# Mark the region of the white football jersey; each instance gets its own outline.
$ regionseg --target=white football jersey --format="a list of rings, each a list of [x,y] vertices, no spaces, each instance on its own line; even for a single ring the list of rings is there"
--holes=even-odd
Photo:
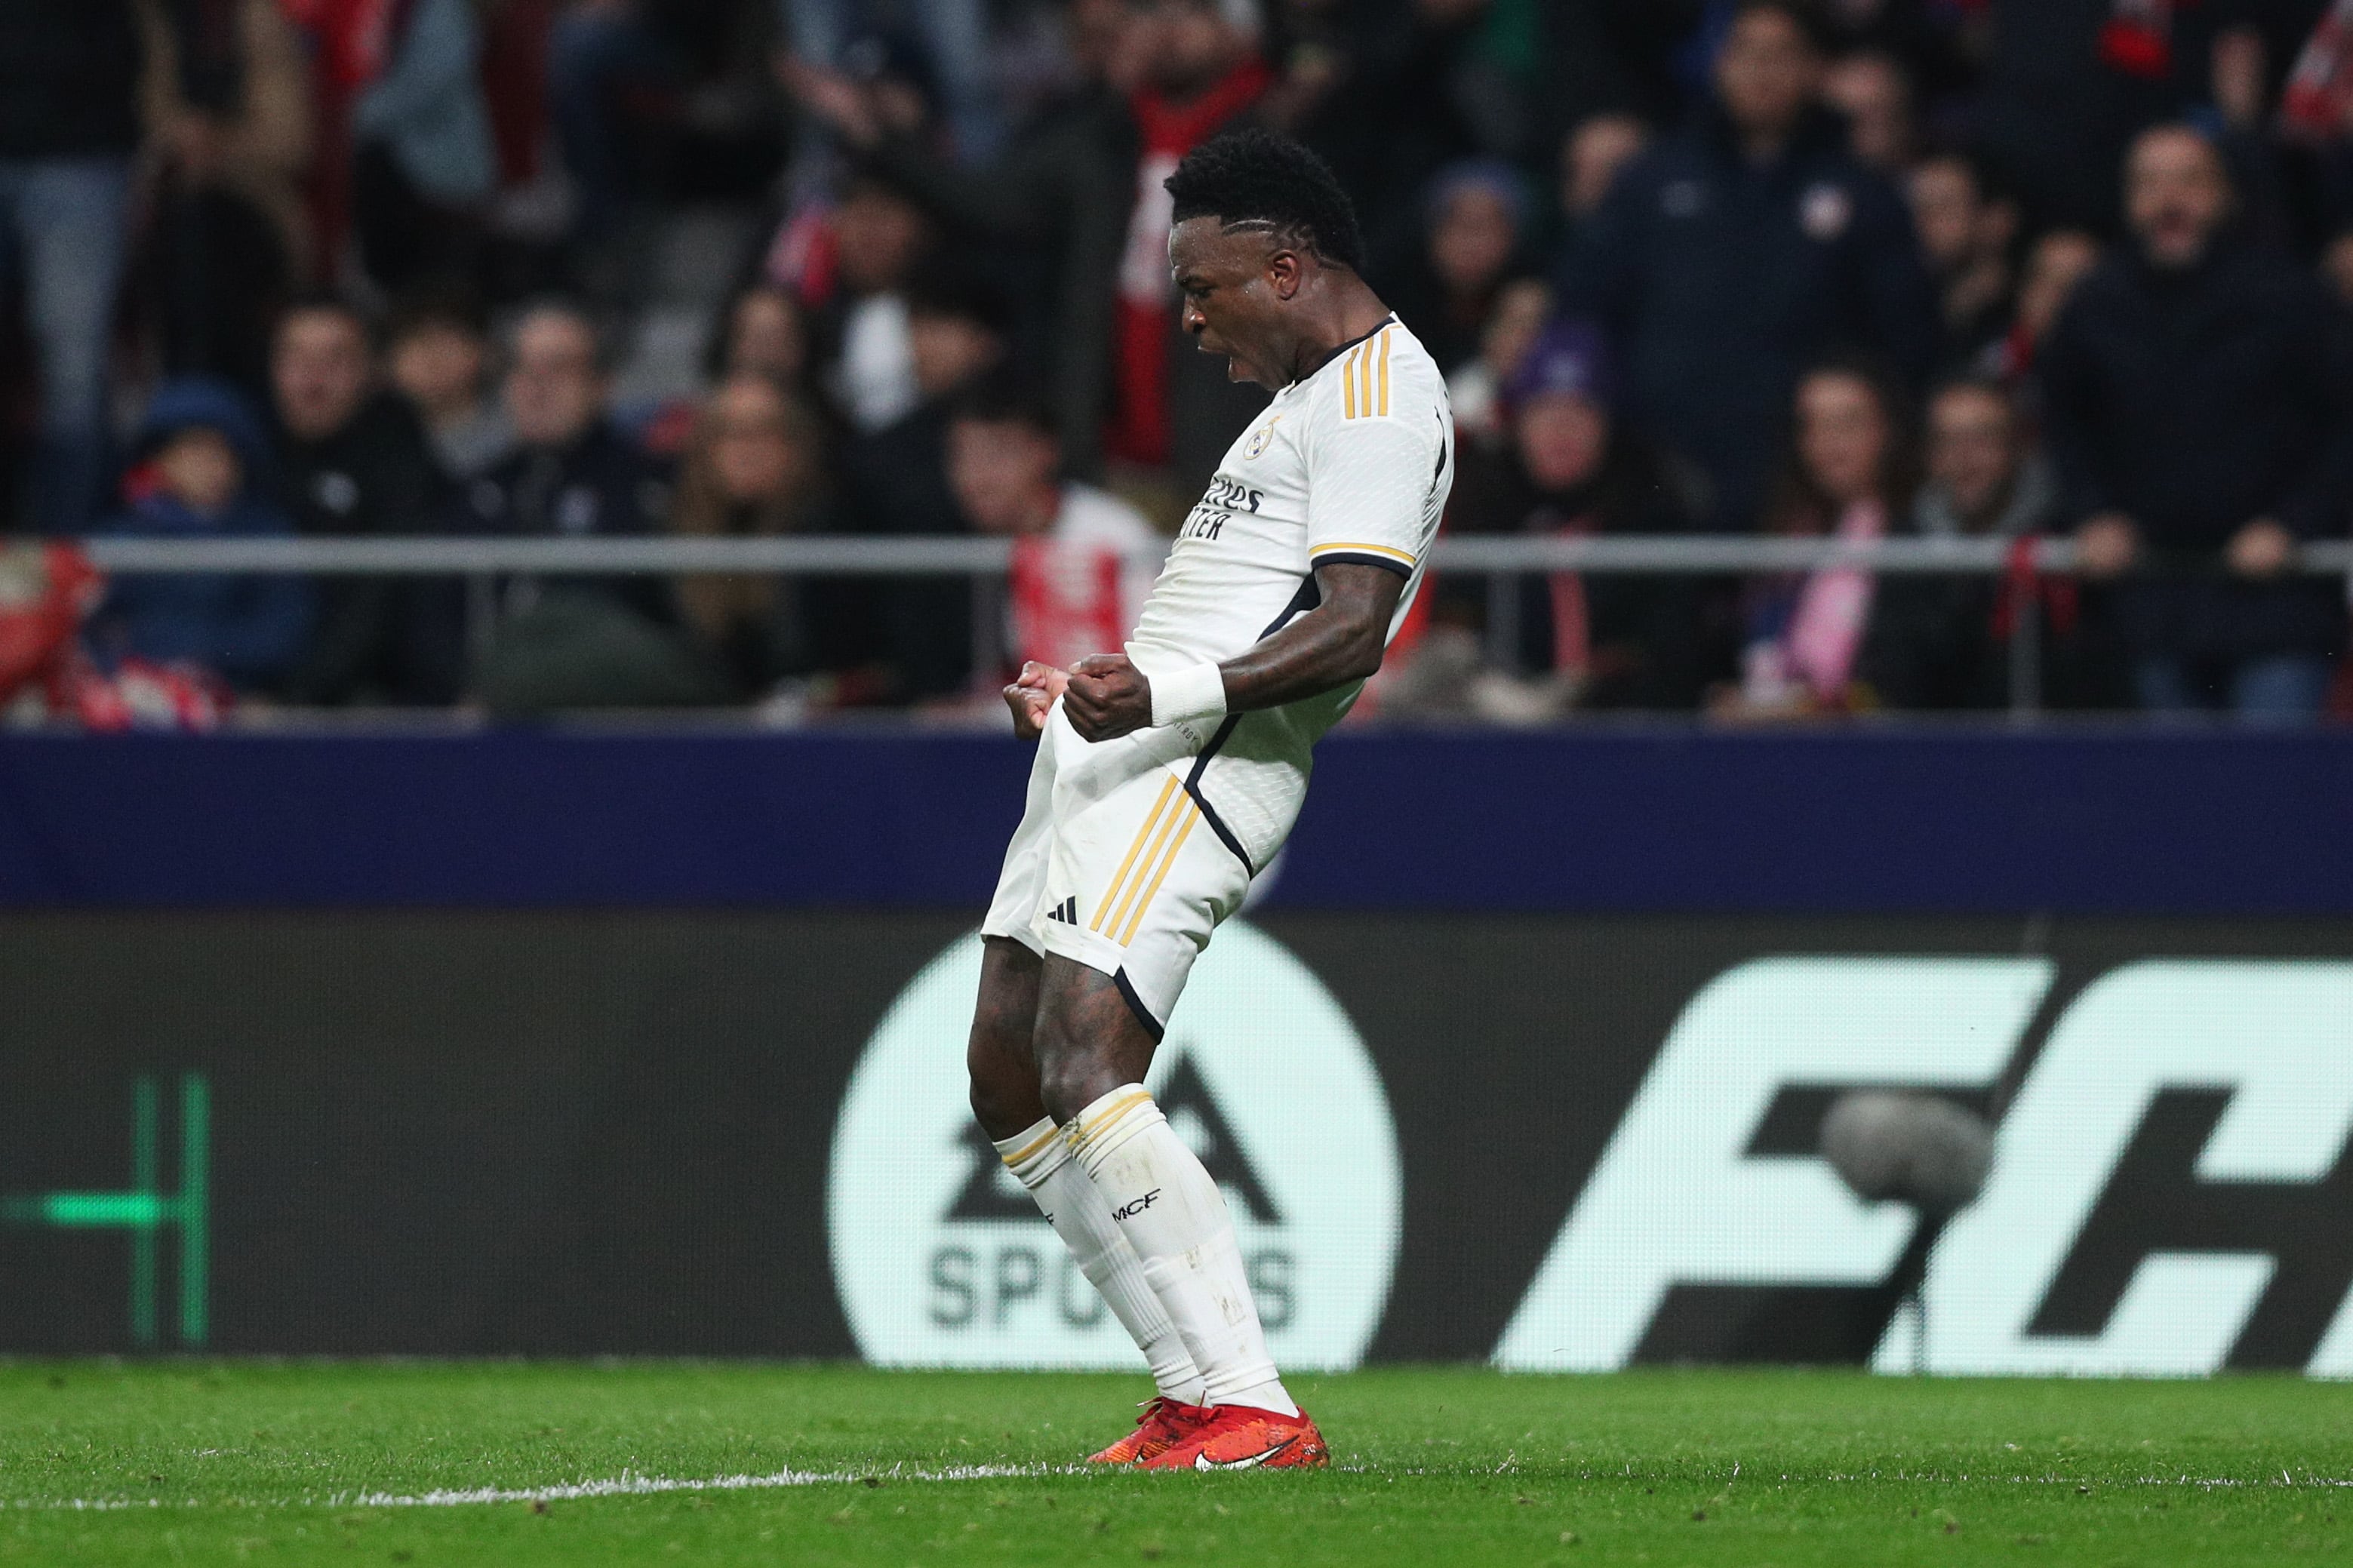
[[[1226,454],[1203,500],[1191,510],[1155,584],[1125,651],[1145,677],[1236,657],[1319,602],[1315,568],[1336,562],[1365,563],[1398,572],[1407,582],[1388,634],[1393,639],[1419,592],[1453,479],[1455,435],[1443,375],[1419,341],[1394,318],[1337,352],[1315,371],[1281,391]],[[1197,794],[1210,775],[1223,782],[1224,812],[1255,867],[1288,834],[1315,741],[1347,711],[1363,688],[1356,683],[1287,706],[1231,717],[1211,735],[1198,736]]]
[[[1419,589],[1453,478],[1453,431],[1444,379],[1419,341],[1392,316],[1381,328],[1339,351],[1315,371],[1280,391],[1225,456],[1202,500],[1190,511],[1153,587],[1126,651],[1145,675],[1234,658],[1317,602],[1314,571],[1321,564],[1347,560],[1387,567],[1408,579],[1389,631],[1394,637]],[[1328,709],[1315,734],[1344,713],[1358,689],[1353,687],[1299,704]]]

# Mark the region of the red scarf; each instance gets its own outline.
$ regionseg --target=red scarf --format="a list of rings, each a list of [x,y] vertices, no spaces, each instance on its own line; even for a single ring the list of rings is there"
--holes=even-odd
[[[1171,445],[1166,382],[1171,286],[1166,256],[1173,203],[1163,184],[1185,154],[1257,100],[1271,79],[1265,66],[1253,58],[1233,68],[1200,96],[1179,102],[1150,89],[1138,90],[1130,102],[1142,142],[1137,174],[1137,191],[1119,278],[1113,368],[1118,412],[1105,440],[1109,452],[1122,459],[1158,468],[1168,461]]]
[[[2172,31],[2175,14],[2197,4],[2197,0],[2112,0],[2111,16],[2101,30],[2099,52],[2104,62],[2120,73],[2147,79],[2164,79],[2172,67]]]
[[[2335,0],[2296,59],[2285,89],[2280,114],[2282,130],[2299,141],[2326,142],[2342,133],[2353,113],[2353,0]]]

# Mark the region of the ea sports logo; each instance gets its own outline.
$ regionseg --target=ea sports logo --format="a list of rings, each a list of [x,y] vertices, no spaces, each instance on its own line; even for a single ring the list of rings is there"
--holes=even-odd
[[[1141,1365],[1134,1347],[969,1115],[962,1056],[980,972],[981,942],[963,937],[919,973],[879,1024],[852,1078],[837,1126],[828,1184],[831,1260],[845,1314],[863,1356],[879,1365],[1128,1368]],[[1314,973],[1272,939],[1237,919],[1223,928],[1196,966],[1147,1082],[1165,1113],[1219,1183],[1229,1203],[1271,1348],[1283,1367],[1344,1369],[1359,1362],[1385,1309],[1399,1236],[1400,1170],[1393,1125],[1378,1075],[1348,1017]]]

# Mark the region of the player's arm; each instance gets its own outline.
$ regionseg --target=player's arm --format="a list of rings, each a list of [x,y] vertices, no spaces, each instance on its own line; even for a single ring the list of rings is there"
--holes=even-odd
[[[1077,733],[1093,742],[1157,724],[1282,706],[1370,677],[1381,666],[1388,627],[1408,578],[1388,567],[1352,562],[1333,562],[1315,570],[1320,603],[1245,652],[1219,665],[1180,673],[1170,682],[1198,683],[1203,689],[1154,692],[1151,681],[1123,655],[1101,655],[1080,661],[1068,677],[1066,710]]]

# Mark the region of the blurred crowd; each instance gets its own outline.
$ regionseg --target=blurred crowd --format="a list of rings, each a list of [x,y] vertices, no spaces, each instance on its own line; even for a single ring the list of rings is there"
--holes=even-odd
[[[1194,144],[1245,122],[1293,133],[1327,158],[1361,208],[1376,286],[1448,370],[1462,444],[1448,529],[1458,535],[1736,534],[2005,541],[2002,574],[1440,575],[1365,710],[1536,723],[1585,710],[1702,710],[1726,720],[1996,708],[2211,710],[2291,721],[2346,710],[2347,584],[2295,571],[2301,547],[2353,528],[2353,0],[9,0],[0,20],[0,493],[19,535],[1003,536],[1016,542],[1006,592],[976,595],[965,578],[123,576],[101,585],[58,550],[0,549],[0,599],[48,631],[0,628],[0,695],[26,712],[213,712],[228,704],[480,706],[495,713],[754,704],[781,718],[868,707],[976,708],[1025,657],[1060,661],[1117,644],[1175,523],[1261,403],[1179,331],[1166,264],[1166,174]],[[2033,541],[2073,538],[2078,571],[2039,572]]]

